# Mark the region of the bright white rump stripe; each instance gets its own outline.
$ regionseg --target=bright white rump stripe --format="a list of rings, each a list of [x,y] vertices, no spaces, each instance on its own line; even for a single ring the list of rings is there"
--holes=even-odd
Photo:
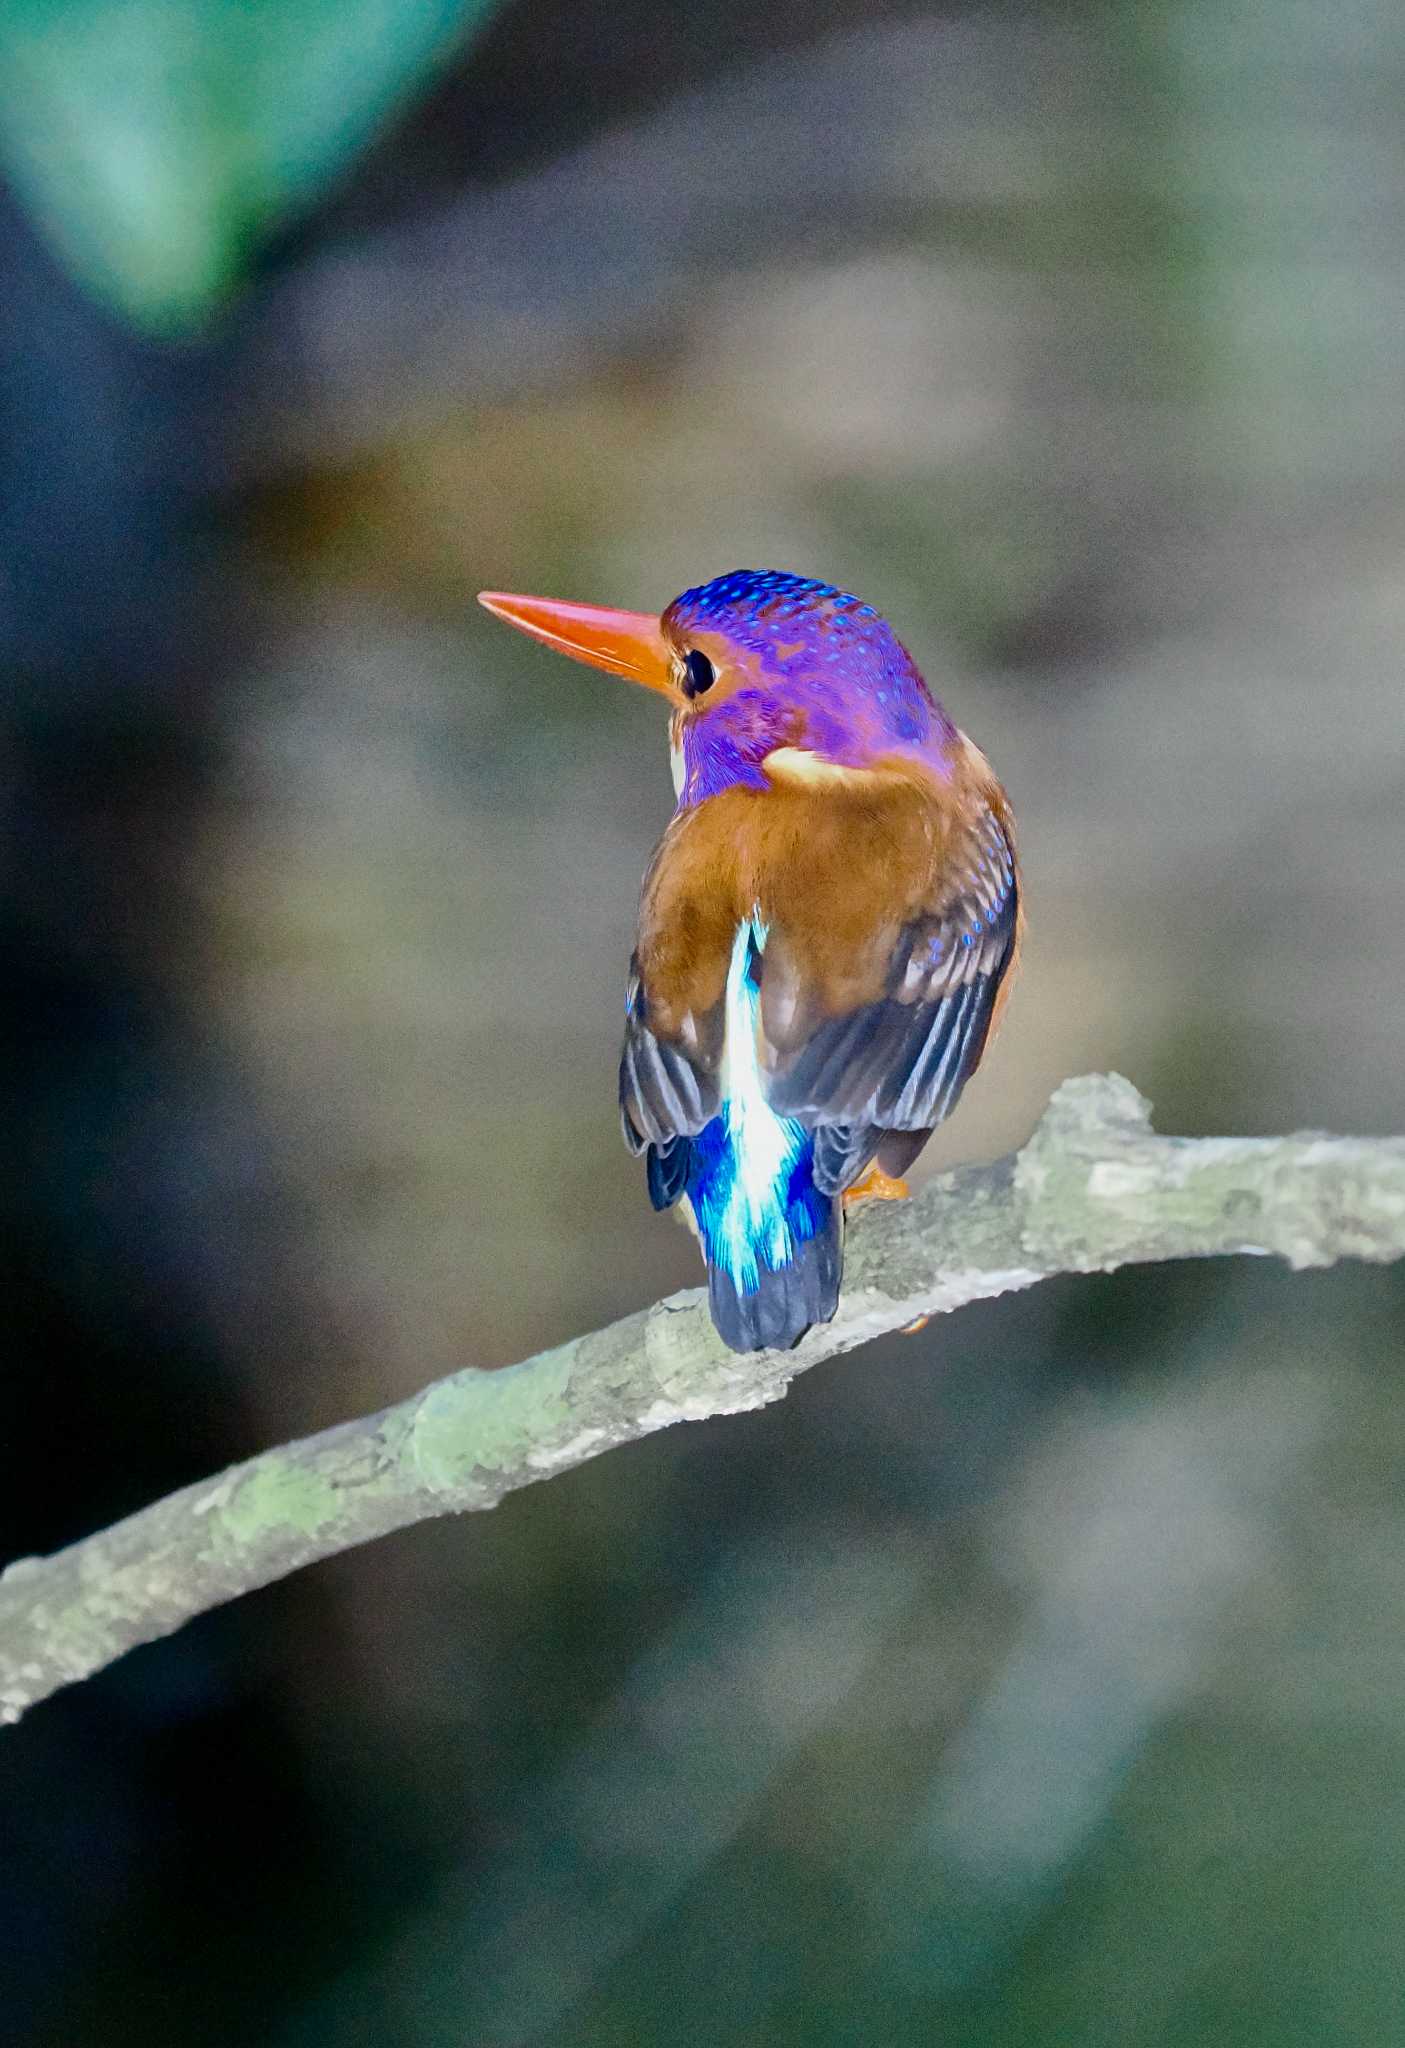
[[[733,1284],[742,1292],[753,1292],[758,1284],[758,1256],[774,1269],[785,1265],[794,1252],[785,1212],[785,1194],[804,1141],[801,1126],[776,1114],[765,1099],[757,1050],[759,994],[747,971],[753,935],[757,951],[764,951],[767,929],[756,912],[737,929],[726,983],[722,1080],[730,1172],[725,1201],[716,1224],[717,1250]]]

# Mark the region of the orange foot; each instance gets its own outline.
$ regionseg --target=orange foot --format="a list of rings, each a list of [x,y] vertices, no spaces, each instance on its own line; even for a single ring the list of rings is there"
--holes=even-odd
[[[875,1163],[870,1164],[858,1180],[845,1191],[843,1201],[846,1211],[865,1200],[892,1201],[906,1199],[910,1191],[905,1179],[890,1177]]]

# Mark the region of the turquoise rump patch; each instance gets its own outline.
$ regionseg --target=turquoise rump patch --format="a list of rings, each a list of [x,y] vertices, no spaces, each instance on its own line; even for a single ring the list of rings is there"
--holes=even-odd
[[[726,1274],[739,1295],[755,1294],[763,1271],[782,1271],[829,1220],[831,1202],[813,1186],[813,1135],[797,1120],[776,1115],[765,1098],[757,1051],[760,965],[766,942],[766,926],[755,915],[740,926],[733,946],[726,988],[722,1110],[693,1141],[687,1190],[708,1262]]]

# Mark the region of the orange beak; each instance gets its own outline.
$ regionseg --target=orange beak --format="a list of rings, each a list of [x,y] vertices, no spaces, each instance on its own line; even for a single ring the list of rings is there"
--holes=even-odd
[[[679,705],[684,702],[676,677],[676,660],[654,615],[505,593],[481,592],[477,601],[493,614],[549,646],[576,659],[664,694]]]

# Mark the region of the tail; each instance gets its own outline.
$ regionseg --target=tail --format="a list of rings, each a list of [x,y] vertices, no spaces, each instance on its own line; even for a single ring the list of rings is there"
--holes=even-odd
[[[718,1117],[691,1142],[687,1190],[707,1263],[711,1315],[722,1340],[736,1352],[793,1347],[812,1325],[832,1319],[837,1307],[842,1273],[842,1210],[839,1198],[820,1192],[813,1180],[813,1137],[798,1124],[776,1120],[788,1139],[764,1184],[747,1175],[748,1160],[725,1117]]]
[[[813,1324],[830,1321],[838,1305],[842,1267],[841,1220],[837,1201],[823,1197],[828,1211],[821,1233],[800,1244],[789,1261],[778,1268],[759,1267],[755,1289],[743,1292],[726,1269],[709,1261],[709,1302],[713,1321],[724,1342],[736,1352],[792,1348]]]

